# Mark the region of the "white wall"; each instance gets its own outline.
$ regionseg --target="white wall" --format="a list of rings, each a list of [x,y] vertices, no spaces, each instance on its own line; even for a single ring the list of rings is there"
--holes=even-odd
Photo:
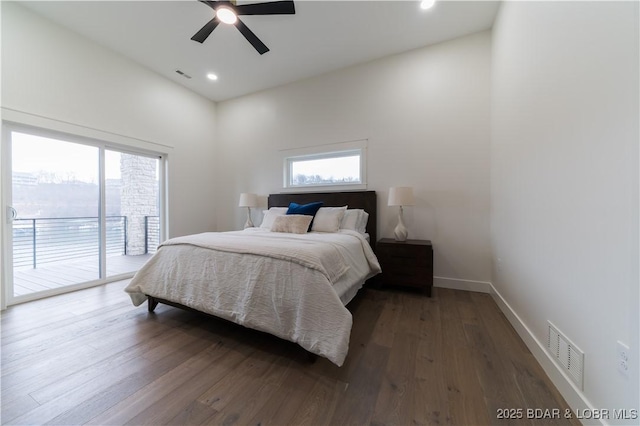
[[[215,104],[111,51],[51,22],[12,2],[2,2],[2,107],[87,129],[121,141],[120,136],[172,147],[169,158],[169,227],[171,236],[181,235],[215,229],[215,201],[213,161],[215,157]]]
[[[494,286],[539,341],[547,342],[547,319],[551,321],[585,352],[584,394],[578,394],[595,408],[606,409],[638,408],[640,353],[638,349],[639,321],[638,230],[638,147],[639,135],[638,2],[507,2],[502,5],[493,32],[491,224],[492,243],[495,257]],[[631,373],[626,378],[617,371],[616,344],[618,339],[631,346]]]
[[[388,187],[413,185],[418,205],[404,209],[410,238],[432,239],[435,252],[435,276],[484,282],[490,281],[489,224],[490,32],[484,32],[441,44],[390,57],[217,104],[220,202],[218,212],[218,230],[240,229],[245,218],[236,206],[240,192],[253,192],[263,195],[282,191],[282,166],[278,150],[364,139],[368,139],[368,189],[378,192],[379,236],[392,237],[397,218],[397,208],[387,207]]]

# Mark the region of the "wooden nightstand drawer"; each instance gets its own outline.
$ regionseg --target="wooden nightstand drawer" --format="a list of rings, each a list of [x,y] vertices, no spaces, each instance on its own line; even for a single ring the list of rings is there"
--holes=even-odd
[[[430,296],[433,283],[433,250],[430,241],[420,240],[408,240],[405,242],[400,242],[390,239],[383,239],[377,242],[376,249],[376,253],[382,268],[381,283],[386,286],[396,286],[420,288]]]
[[[387,267],[383,269],[384,285],[399,285],[404,286],[419,287],[423,288],[430,285],[430,275],[429,277],[430,270],[427,268],[417,268]]]
[[[378,248],[378,256],[385,258],[389,265],[408,266],[416,266],[427,267],[431,266],[431,260],[430,251],[427,246],[420,247],[400,246],[395,247],[387,245],[383,245]]]

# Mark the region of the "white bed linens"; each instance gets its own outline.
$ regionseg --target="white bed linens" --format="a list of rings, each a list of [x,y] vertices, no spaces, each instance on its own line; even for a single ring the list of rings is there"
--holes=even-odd
[[[352,321],[351,314],[345,307],[366,279],[380,272],[380,266],[368,243],[362,235],[354,231],[342,230],[337,233],[317,233],[297,234],[275,233],[259,228],[250,228],[243,231],[200,234],[172,239],[162,244],[159,250],[136,274],[126,289],[136,307],[144,302],[147,295],[178,303],[297,343],[308,351],[327,358],[338,366],[342,365],[347,353]]]

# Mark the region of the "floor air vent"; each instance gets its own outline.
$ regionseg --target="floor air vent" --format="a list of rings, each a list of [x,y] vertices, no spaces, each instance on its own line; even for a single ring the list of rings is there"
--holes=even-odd
[[[584,353],[559,331],[553,324],[549,322],[548,338],[547,343],[547,347],[549,351],[553,356],[556,362],[581,390],[583,389],[583,375]]]

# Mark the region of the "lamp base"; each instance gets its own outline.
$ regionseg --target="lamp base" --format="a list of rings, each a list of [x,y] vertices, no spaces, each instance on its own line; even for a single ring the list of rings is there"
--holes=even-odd
[[[407,240],[408,235],[408,231],[403,221],[403,210],[401,205],[400,207],[398,221],[398,223],[394,230],[394,232],[395,240],[398,241],[403,242]]]
[[[403,242],[407,241],[408,233],[406,228],[401,228],[400,226],[396,226],[394,230],[395,241]]]
[[[247,215],[247,219],[244,225],[244,229],[255,227],[251,219],[251,209],[252,208],[248,207]]]

